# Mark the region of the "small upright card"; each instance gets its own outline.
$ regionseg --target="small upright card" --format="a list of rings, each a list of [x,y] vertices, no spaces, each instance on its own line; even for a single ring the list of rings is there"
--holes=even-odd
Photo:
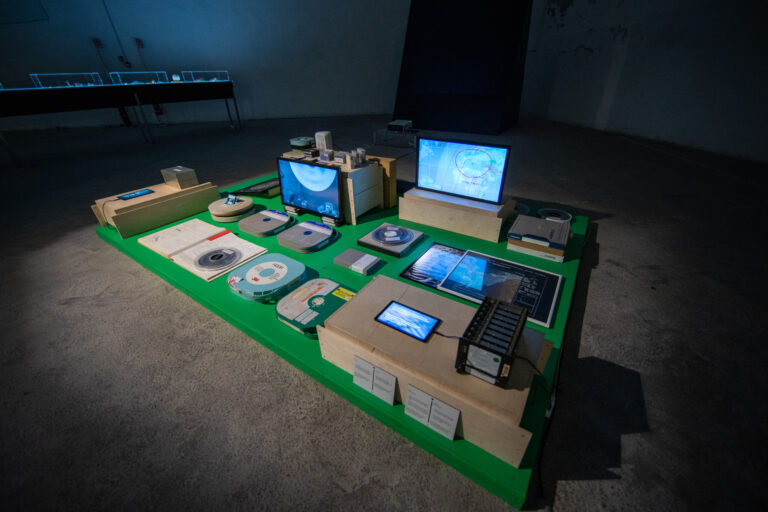
[[[395,376],[377,367],[374,367],[373,394],[391,405],[394,405],[395,391],[397,380]]]
[[[406,399],[405,414],[428,426],[428,423],[432,400],[431,396],[414,387],[409,385]]]
[[[353,383],[392,405],[394,404],[395,393],[397,378],[393,375],[371,364],[355,355],[354,360]]]
[[[413,418],[449,439],[453,441],[460,414],[460,411],[416,388],[409,385],[406,401],[405,414]]]
[[[432,405],[428,422],[428,426],[448,439],[453,440],[458,422],[460,411],[450,406],[439,400],[432,398]]]
[[[374,366],[357,356],[354,356],[354,360],[353,383],[369,392],[373,392]]]

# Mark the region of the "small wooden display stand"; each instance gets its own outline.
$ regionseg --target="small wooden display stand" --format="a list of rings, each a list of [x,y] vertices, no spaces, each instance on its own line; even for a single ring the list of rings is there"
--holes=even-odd
[[[422,189],[414,188],[405,193],[399,203],[399,218],[478,238],[496,243],[500,240],[502,233],[502,226],[509,216],[514,212],[515,200],[508,199],[500,205],[492,204],[460,197],[452,196]]]
[[[152,193],[135,197],[127,200],[122,200],[116,195],[96,200],[91,208],[102,226],[113,225],[123,239],[189,216],[205,211],[210,203],[220,198],[218,187],[209,182],[180,189],[176,186],[165,183],[147,187]]]
[[[454,367],[458,341],[447,336],[460,336],[475,314],[476,309],[385,276],[377,276],[346,304],[332,315],[318,331],[320,347],[323,358],[352,374],[355,355],[397,377],[398,398],[405,402],[409,384],[460,411],[458,435],[515,467],[519,466],[531,438],[531,433],[519,426],[527,401],[534,372],[524,361],[518,360],[512,367],[510,389],[502,389],[470,375],[457,373]],[[378,322],[374,319],[392,299],[442,320],[436,332],[424,343]],[[517,350],[543,370],[552,348],[552,343],[545,340],[542,333],[526,329]]]

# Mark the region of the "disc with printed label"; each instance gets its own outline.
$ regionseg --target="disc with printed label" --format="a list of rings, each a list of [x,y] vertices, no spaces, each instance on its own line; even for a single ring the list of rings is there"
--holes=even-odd
[[[313,338],[317,338],[317,325],[324,325],[325,320],[338,309],[349,301],[354,294],[351,290],[342,287],[336,282],[323,278],[317,278],[306,282],[283,297],[277,304],[276,309],[279,320],[301,333]]]
[[[552,221],[565,223],[566,222],[571,222],[572,218],[572,215],[566,211],[554,208],[543,208],[538,210],[538,216],[541,218]]]
[[[324,224],[314,221],[305,221],[283,231],[278,234],[278,243],[283,246],[296,251],[304,253],[318,251],[332,242],[336,237],[336,233],[334,229]]]
[[[407,243],[413,238],[413,234],[411,231],[399,226],[390,225],[386,225],[375,229],[372,233],[373,239],[386,245],[397,245]]]
[[[417,244],[423,236],[423,232],[418,231],[387,223],[384,223],[358,240],[358,245],[394,256],[401,257]]]
[[[243,256],[239,250],[232,248],[219,248],[201,255],[195,262],[195,264],[198,268],[206,270],[214,270],[224,268],[233,264],[240,260]]]
[[[304,281],[305,267],[302,263],[277,253],[263,255],[231,271],[227,278],[231,291],[245,299],[262,302],[268,302],[276,300]]]
[[[241,231],[259,237],[264,237],[276,234],[288,227],[293,223],[293,217],[284,212],[278,210],[268,209],[259,212],[244,219],[238,222],[238,226]]]

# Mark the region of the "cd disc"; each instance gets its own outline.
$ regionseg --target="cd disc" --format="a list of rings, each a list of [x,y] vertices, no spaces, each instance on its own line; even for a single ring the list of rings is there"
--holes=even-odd
[[[563,210],[552,208],[543,208],[538,211],[538,217],[548,220],[563,223],[572,221],[572,215],[569,213]]]
[[[373,231],[372,235],[375,240],[386,245],[397,245],[409,242],[412,238],[412,233],[407,229],[397,226],[391,226],[383,226]]]
[[[231,248],[219,248],[221,249],[216,249],[202,255],[196,260],[196,267],[207,270],[213,270],[226,267],[238,261],[242,256],[239,250]]]

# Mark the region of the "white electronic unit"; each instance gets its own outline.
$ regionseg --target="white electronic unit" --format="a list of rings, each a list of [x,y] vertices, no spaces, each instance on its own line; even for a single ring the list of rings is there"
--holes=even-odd
[[[325,150],[331,150],[333,145],[332,142],[332,136],[330,131],[319,131],[315,133],[315,144],[316,148],[322,151]]]

